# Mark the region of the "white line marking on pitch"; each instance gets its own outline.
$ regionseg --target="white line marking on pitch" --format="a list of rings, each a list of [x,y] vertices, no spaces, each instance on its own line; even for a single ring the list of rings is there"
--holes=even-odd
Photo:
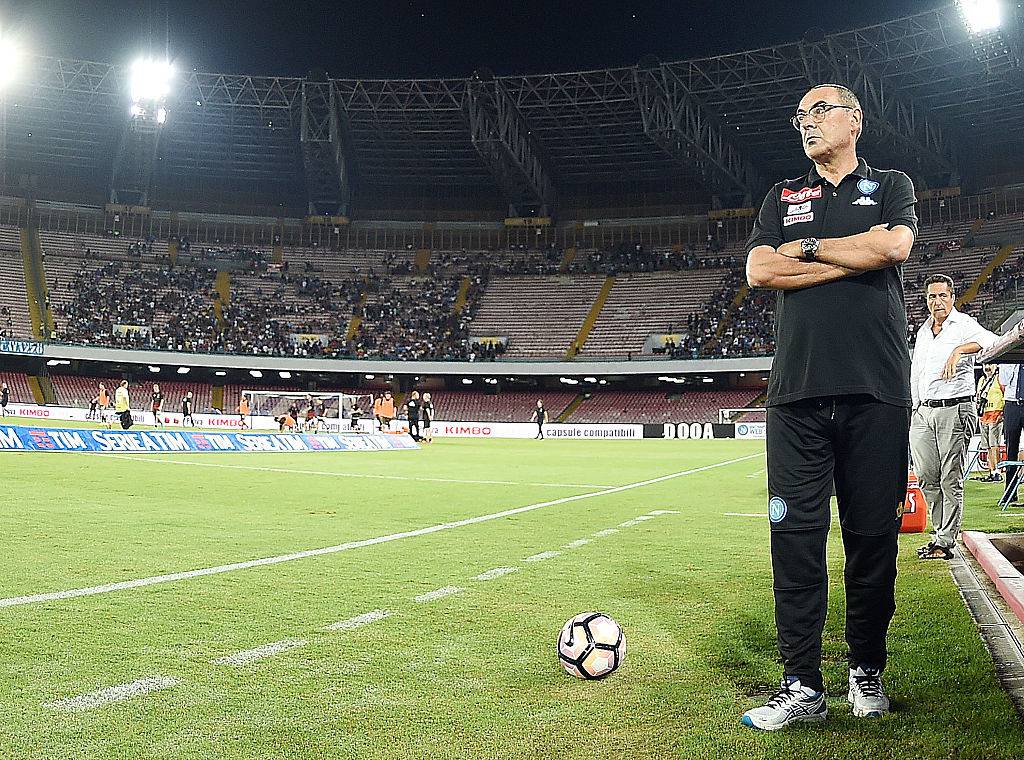
[[[418,595],[413,600],[418,603],[423,603],[437,600],[449,596],[461,593],[465,591],[463,587],[447,586],[433,591]]]
[[[518,571],[519,567],[497,567],[482,573],[474,577],[473,580],[478,581],[489,581]]]
[[[406,476],[360,473],[351,473],[237,465],[156,458],[152,456],[134,456],[103,453],[103,457],[134,461],[153,462],[223,469],[232,469],[262,472],[368,479],[465,484],[581,488],[610,488],[615,487],[605,484],[585,484],[505,481],[499,480],[481,480]]]
[[[574,495],[442,524],[316,549],[306,550],[277,556],[222,565],[90,587],[0,599],[0,608],[45,602],[106,593],[271,565],[317,556],[332,554],[403,539],[411,538],[495,520],[544,508],[627,491],[726,466],[747,460],[764,454],[753,454],[649,479],[589,493]]]
[[[134,697],[145,695],[156,691],[168,689],[178,685],[179,681],[174,678],[163,676],[154,676],[115,686],[109,687],[90,693],[43,704],[48,708],[61,711],[74,712],[89,710],[113,703],[125,701]]]
[[[569,543],[563,546],[564,549],[574,549],[589,544],[591,541],[587,538],[580,538]]]
[[[560,556],[561,552],[559,551],[545,551],[526,558],[522,561],[527,562],[538,562]]]
[[[728,512],[722,514],[725,516],[749,517],[762,518],[766,518],[769,516],[765,513],[738,513]]]
[[[634,518],[619,524],[618,527],[621,528],[633,527],[634,526],[640,524],[640,521]]]
[[[748,478],[755,478],[759,477],[767,472],[767,467],[758,471],[749,474],[744,477]]]
[[[325,627],[324,631],[346,631],[355,629],[370,624],[370,623],[390,617],[393,613],[386,610],[377,609],[354,617],[349,619],[334,623]]]
[[[287,639],[270,643],[252,649],[240,651],[226,656],[210,660],[211,664],[219,665],[240,666],[256,661],[268,658],[289,650],[306,646],[308,641],[300,639]]]
[[[610,528],[599,531],[592,534],[592,537],[598,538],[603,537],[610,536],[620,531],[616,528]]]
[[[654,510],[648,513],[648,515],[653,516],[657,516],[675,514],[681,514],[680,510],[668,510],[661,509],[657,510]]]

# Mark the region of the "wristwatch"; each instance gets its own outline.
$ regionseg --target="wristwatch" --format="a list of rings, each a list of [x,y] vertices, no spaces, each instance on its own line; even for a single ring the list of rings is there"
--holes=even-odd
[[[803,255],[803,260],[810,262],[815,260],[820,246],[820,241],[816,238],[803,238],[800,242],[801,251]]]

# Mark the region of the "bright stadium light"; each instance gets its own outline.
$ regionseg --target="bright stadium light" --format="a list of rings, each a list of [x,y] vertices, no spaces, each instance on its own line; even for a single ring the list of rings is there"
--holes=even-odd
[[[148,368],[150,372],[156,374],[160,372],[161,368],[157,366],[150,365]]]
[[[287,371],[281,371],[278,376],[282,379],[290,379],[291,377],[291,373]]]
[[[189,367],[179,367],[176,374],[183,375],[187,374],[191,371]]]
[[[166,98],[169,94],[174,71],[170,62],[151,59],[139,59],[131,66],[130,81],[130,92],[133,103],[157,103]]]
[[[463,378],[461,382],[465,385],[471,385],[473,382],[473,380],[468,378]]]
[[[1000,0],[962,0],[959,4],[966,23],[970,32],[975,35],[984,34],[996,30],[1002,24],[1002,9]]]
[[[714,379],[709,377],[702,378],[704,383],[713,383],[714,381]]]
[[[368,380],[372,380],[376,378],[374,374],[366,374],[365,373],[364,378]]]
[[[12,82],[16,77],[21,67],[22,59],[22,52],[20,47],[17,42],[9,38],[4,38],[0,40],[0,88],[4,88]]]
[[[257,370],[250,370],[249,373],[253,378],[261,378],[263,377],[263,373],[261,371]]]
[[[225,371],[216,371],[214,374],[219,377],[223,377],[226,376],[227,372]]]

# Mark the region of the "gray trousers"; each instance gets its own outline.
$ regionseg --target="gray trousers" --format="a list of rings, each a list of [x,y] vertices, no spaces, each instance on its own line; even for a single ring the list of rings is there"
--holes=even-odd
[[[935,407],[919,406],[912,416],[910,431],[910,443],[914,469],[929,508],[936,544],[948,548],[954,546],[960,531],[963,512],[963,479],[969,442],[978,427],[977,411],[973,402],[967,401],[952,407]]]

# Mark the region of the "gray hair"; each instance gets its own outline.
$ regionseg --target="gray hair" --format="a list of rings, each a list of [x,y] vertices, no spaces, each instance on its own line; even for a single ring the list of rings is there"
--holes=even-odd
[[[946,285],[951,293],[955,293],[954,282],[952,278],[943,274],[932,274],[925,281],[925,290],[932,284],[941,283]]]
[[[831,88],[837,91],[839,103],[861,111],[861,120],[856,138],[859,139],[863,130],[864,120],[864,113],[860,102],[856,94],[849,88],[844,85],[833,83],[824,83],[813,86],[809,91],[821,88]]]

